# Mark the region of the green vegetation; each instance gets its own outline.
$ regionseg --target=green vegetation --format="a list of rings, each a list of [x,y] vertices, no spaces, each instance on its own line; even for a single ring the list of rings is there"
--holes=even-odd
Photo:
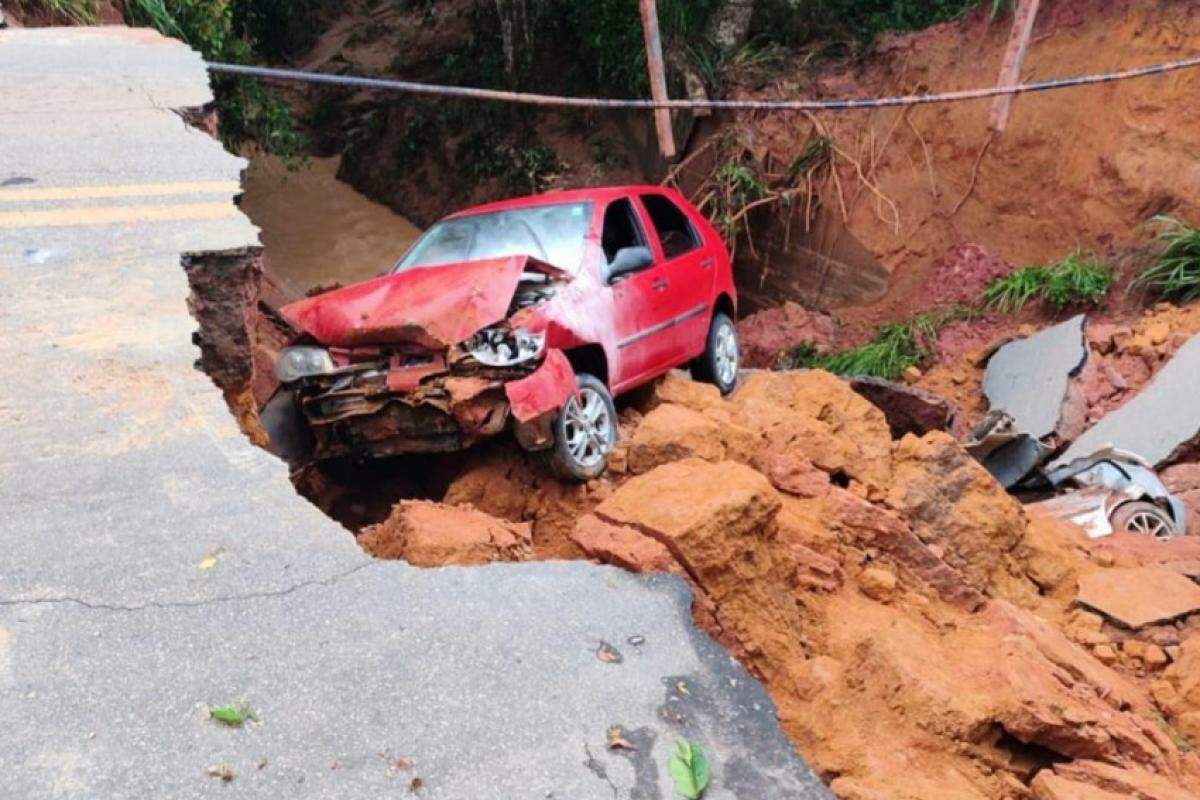
[[[1033,299],[1038,298],[1060,310],[1076,305],[1099,305],[1107,295],[1112,283],[1112,274],[1097,259],[1084,257],[1078,249],[1059,264],[1027,266],[992,282],[987,288],[983,297],[984,307],[1002,313],[1015,313]]]
[[[645,50],[638,0],[589,0],[562,4],[565,26],[581,45],[580,54],[587,73],[597,87],[631,96],[645,96],[648,92]],[[701,40],[710,14],[719,3],[714,0],[659,0],[657,5],[663,39],[690,42]]]
[[[249,64],[256,59],[251,31],[272,29],[269,23],[291,13],[276,0],[127,0],[125,4],[126,22],[131,25],[152,27],[165,35],[179,38],[200,52],[206,60]],[[297,159],[302,154],[303,140],[297,131],[288,106],[277,94],[255,79],[214,73],[213,84],[223,142],[234,151],[251,138],[266,151],[290,159]],[[275,49],[282,47],[278,36],[268,40]],[[296,8],[304,8],[305,4],[295,3]]]
[[[710,783],[710,769],[707,758],[700,746],[685,740],[679,740],[669,759],[668,768],[677,792],[688,800],[700,800]]]
[[[918,367],[930,357],[932,344],[936,339],[941,328],[952,322],[975,318],[980,312],[978,307],[955,305],[916,316],[906,322],[893,324],[881,328],[874,339],[856,348],[823,354],[813,342],[804,342],[778,355],[772,367],[777,370],[804,369],[823,369],[838,375],[849,377],[865,376],[898,381],[909,367]]]
[[[26,9],[33,9],[42,8],[49,12],[78,24],[92,24],[98,21],[100,0],[17,0],[16,5]]]
[[[1183,302],[1189,302],[1200,298],[1200,228],[1193,227],[1175,218],[1167,216],[1157,216],[1151,221],[1160,227],[1156,240],[1162,247],[1154,262],[1135,279],[1134,285],[1144,286],[1166,297]]]
[[[800,368],[821,369],[843,376],[866,376],[897,380],[911,367],[917,367],[929,357],[930,353],[927,343],[935,339],[939,327],[972,312],[956,307],[946,311],[918,316],[908,322],[889,325],[881,328],[873,340],[856,348],[825,354],[820,353],[813,343],[805,342],[779,356],[775,365],[775,369],[796,369]]]
[[[229,727],[240,727],[248,720],[256,720],[257,718],[253,710],[247,704],[229,704],[211,707],[208,711],[211,718]]]

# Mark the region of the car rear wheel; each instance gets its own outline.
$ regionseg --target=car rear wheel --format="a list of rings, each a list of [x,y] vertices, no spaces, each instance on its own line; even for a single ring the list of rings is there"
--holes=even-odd
[[[692,374],[695,379],[716,385],[724,396],[728,394],[736,387],[740,363],[740,352],[736,327],[730,317],[722,312],[717,312],[713,317],[707,339],[705,352],[692,364]]]
[[[592,375],[580,372],[577,376],[578,392],[567,401],[554,424],[554,444],[549,453],[549,465],[558,476],[568,481],[583,482],[601,475],[607,466],[607,457],[616,443],[618,432],[617,414],[612,397],[604,383]]]
[[[1152,503],[1141,501],[1136,501],[1121,505],[1112,513],[1111,522],[1114,531],[1147,535],[1163,541],[1173,538],[1178,534],[1175,525],[1168,513]]]

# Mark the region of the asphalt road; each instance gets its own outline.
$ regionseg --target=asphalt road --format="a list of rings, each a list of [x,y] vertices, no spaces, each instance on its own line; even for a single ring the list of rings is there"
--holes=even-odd
[[[577,563],[427,570],[367,558],[349,534],[294,494],[284,466],[243,439],[213,384],[197,370],[181,253],[254,247],[258,232],[233,204],[244,164],[170,110],[201,105],[211,97],[201,59],[184,47],[143,31],[77,29],[0,30],[0,522],[0,798],[39,798],[557,798],[567,800],[675,797],[665,764],[680,735],[703,745],[713,763],[712,800],[829,797],[777,728],[772,704],[761,687],[690,622],[688,594],[680,582]],[[258,719],[233,730],[204,717],[206,705],[246,703]],[[606,730],[621,724],[637,751],[607,751]],[[596,658],[601,640],[623,652],[619,665]],[[229,783],[208,774],[212,766],[232,771]]]

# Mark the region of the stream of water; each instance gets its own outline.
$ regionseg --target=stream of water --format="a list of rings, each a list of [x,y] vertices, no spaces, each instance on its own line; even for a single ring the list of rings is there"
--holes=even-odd
[[[278,158],[253,152],[244,181],[245,193],[241,207],[260,228],[270,270],[279,282],[299,295],[316,286],[336,283],[347,285],[379,275],[393,265],[420,232],[414,225],[385,206],[370,200],[336,177],[339,158],[312,158],[292,172]]]

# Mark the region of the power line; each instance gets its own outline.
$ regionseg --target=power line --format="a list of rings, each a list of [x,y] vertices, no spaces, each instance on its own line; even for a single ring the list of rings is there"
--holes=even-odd
[[[386,90],[421,95],[544,106],[609,109],[679,109],[806,111],[835,111],[944,103],[1048,91],[1080,86],[1114,82],[1200,67],[1200,56],[1127,70],[1078,76],[1019,84],[939,93],[880,98],[824,100],[670,100],[659,102],[649,99],[620,99],[573,97],[343,75],[222,63],[207,63],[212,72],[246,75],[270,80],[294,81]]]

